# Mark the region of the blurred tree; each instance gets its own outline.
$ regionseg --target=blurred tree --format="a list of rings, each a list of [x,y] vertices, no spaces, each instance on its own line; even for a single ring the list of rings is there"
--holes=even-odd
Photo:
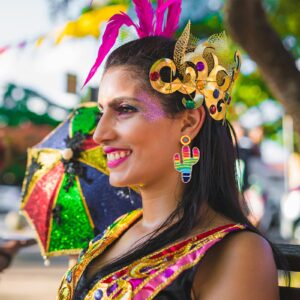
[[[66,15],[67,15],[69,8],[70,3],[74,0],[48,0],[50,12],[50,16],[54,19],[58,16],[57,15],[62,13]]]
[[[4,93],[1,97],[0,112],[0,184],[16,184],[20,185],[24,177],[26,162],[26,150],[41,141],[41,139],[63,120],[65,119],[69,111],[64,107],[56,104],[40,94],[30,89],[21,87],[14,84],[9,84],[4,88]]]
[[[257,64],[267,84],[275,96],[283,105],[287,113],[293,117],[297,131],[300,133],[300,72],[297,67],[294,55],[299,56],[300,16],[300,7],[298,2],[293,0],[267,1],[265,3],[271,5],[270,11],[276,6],[275,10],[275,14],[270,15],[269,20],[265,9],[261,0],[227,0],[225,10],[225,22],[232,36],[244,49]],[[284,45],[281,39],[287,38],[292,39],[292,46],[299,46],[293,52],[288,49],[288,45]],[[273,28],[271,22],[275,24]]]
[[[71,7],[75,7],[75,2],[77,1],[79,3],[76,3],[76,7],[81,6],[82,6],[81,13],[83,13],[91,10],[95,7],[106,6],[104,5],[113,4],[130,4],[132,0],[86,0],[84,4],[82,0],[48,0],[47,1],[49,5],[50,13],[51,18],[54,19],[61,15],[66,16],[64,17],[71,18],[70,14],[72,10]]]
[[[47,0],[47,1],[49,5],[50,16],[53,20],[58,18],[60,16],[66,17],[68,19],[72,19],[71,12],[72,11],[71,7],[78,7],[82,6],[82,1],[77,0]],[[86,0],[86,4],[83,10],[86,11],[89,7],[93,1],[91,0]],[[75,1],[79,2],[75,6]]]
[[[2,97],[0,108],[0,127],[8,126],[15,127],[27,122],[31,122],[35,124],[46,124],[52,126],[56,126],[65,119],[70,110],[53,102],[42,95],[33,90],[16,85],[10,82],[4,89],[4,93]]]

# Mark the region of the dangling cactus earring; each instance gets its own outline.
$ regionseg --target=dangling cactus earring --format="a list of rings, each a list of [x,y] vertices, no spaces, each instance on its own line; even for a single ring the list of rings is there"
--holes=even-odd
[[[192,168],[199,160],[200,156],[200,152],[198,148],[197,147],[193,147],[192,152],[192,158],[191,155],[191,150],[189,145],[191,141],[190,137],[186,135],[185,135],[181,137],[182,150],[181,151],[182,157],[182,161],[181,161],[179,153],[175,153],[173,158],[174,164],[175,169],[181,173],[181,178],[184,183],[188,183],[189,182],[191,178]]]

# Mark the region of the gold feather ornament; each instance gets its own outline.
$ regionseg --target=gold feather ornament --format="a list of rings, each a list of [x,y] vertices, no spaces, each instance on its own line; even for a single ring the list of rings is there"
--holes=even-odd
[[[190,20],[175,44],[173,60],[168,58],[161,58],[152,65],[149,75],[151,85],[157,91],[164,94],[170,94],[178,91],[184,95],[182,101],[183,105],[188,109],[196,109],[205,104],[211,117],[218,121],[225,120],[227,108],[231,100],[230,94],[232,86],[238,75],[240,68],[240,54],[236,51],[232,53],[229,41],[225,33],[216,34],[210,37],[207,41],[200,43],[198,39],[190,34]],[[161,80],[160,71],[166,67],[170,68],[170,79],[168,82]]]

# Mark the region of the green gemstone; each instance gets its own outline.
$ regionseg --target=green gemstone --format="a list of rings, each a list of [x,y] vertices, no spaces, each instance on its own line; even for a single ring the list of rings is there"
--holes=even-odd
[[[186,108],[191,109],[193,109],[195,106],[194,102],[191,100],[187,100],[186,104]]]
[[[188,109],[193,109],[195,108],[195,104],[193,100],[188,100],[184,97],[183,96],[182,101],[183,105]]]

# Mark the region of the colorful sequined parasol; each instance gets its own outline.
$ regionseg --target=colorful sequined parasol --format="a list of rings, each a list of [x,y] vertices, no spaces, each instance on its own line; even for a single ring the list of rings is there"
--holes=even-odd
[[[95,235],[101,232],[119,216],[141,206],[140,197],[133,189],[112,187],[109,183],[108,170],[106,166],[106,159],[103,150],[93,141],[92,136],[100,116],[96,103],[89,102],[81,105],[60,125],[42,141],[32,148],[28,149],[27,171],[23,184],[21,210],[36,231],[42,254],[45,258],[50,256],[79,253]]]

